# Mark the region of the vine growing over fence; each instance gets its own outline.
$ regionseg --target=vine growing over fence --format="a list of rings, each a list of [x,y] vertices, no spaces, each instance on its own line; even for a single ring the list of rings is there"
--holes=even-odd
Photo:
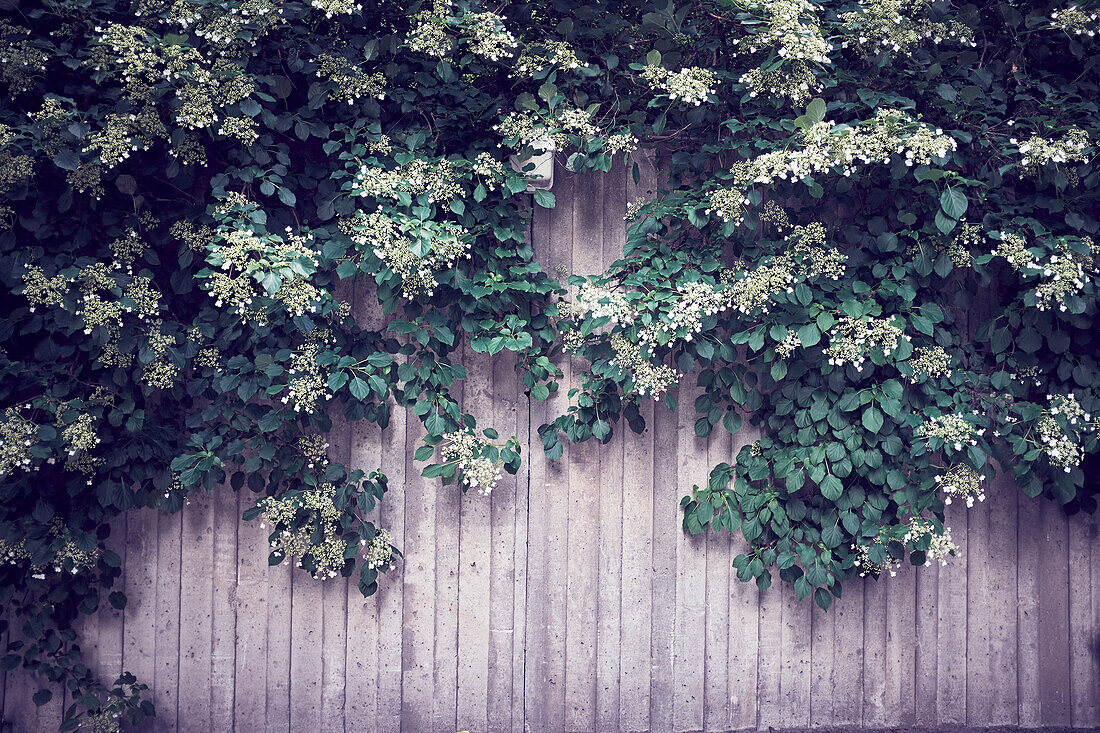
[[[453,356],[464,342],[476,352],[513,352],[532,400],[566,390],[570,408],[538,431],[547,457],[561,458],[565,442],[610,441],[616,429],[645,430],[638,404],[656,398],[676,410],[675,385],[698,381],[696,435],[758,423],[764,436],[721,464],[683,500],[685,529],[741,532],[749,550],[735,559],[739,578],[768,588],[773,572],[826,609],[849,577],[889,573],[901,562],[945,561],[955,550],[943,518],[946,503],[981,501],[994,471],[1011,467],[1022,492],[1092,509],[1098,401],[1097,256],[1100,15],[1088,8],[1047,2],[913,0],[636,2],[557,0],[391,2],[384,0],[48,0],[38,5],[5,3],[0,20],[0,189],[0,299],[0,600],[9,612],[4,668],[20,665],[70,690],[63,728],[110,728],[154,714],[143,682],[127,674],[105,685],[82,663],[73,621],[105,600],[121,608],[119,557],[105,547],[112,517],[144,507],[179,512],[188,494],[226,484],[257,496],[246,516],[271,528],[271,563],[293,562],[319,579],[354,575],[369,596],[400,552],[369,514],[386,492],[385,470],[329,462],[326,438],[336,418],[387,426],[392,409],[410,410],[424,425],[424,475],[485,494],[520,465],[521,445],[462,411],[450,390],[467,372]],[[609,172],[620,160],[635,177],[638,145],[655,147],[661,183],[656,200],[631,202],[623,256],[604,273],[544,273],[527,236],[532,207],[554,207],[553,191],[528,192],[524,162],[548,147],[569,171]],[[343,299],[354,281],[373,290],[385,325],[365,324]],[[559,385],[564,357],[584,366],[577,384]]]

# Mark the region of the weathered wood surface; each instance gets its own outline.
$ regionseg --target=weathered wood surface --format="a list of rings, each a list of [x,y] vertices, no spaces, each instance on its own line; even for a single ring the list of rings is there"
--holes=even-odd
[[[251,498],[226,491],[195,497],[179,516],[136,511],[117,524],[110,542],[124,559],[125,614],[106,607],[83,625],[89,663],[106,679],[126,668],[150,684],[159,717],[147,730],[212,731],[720,731],[774,727],[941,725],[1100,726],[1100,536],[1097,517],[1065,517],[1057,506],[1020,497],[1009,482],[998,478],[985,504],[948,514],[954,537],[966,553],[945,568],[903,568],[894,579],[849,583],[829,614],[796,600],[789,585],[778,583],[765,594],[738,582],[729,563],[742,543],[727,536],[687,536],[680,530],[679,498],[757,435],[748,424],[734,439],[720,431],[707,442],[694,437],[690,407],[697,389],[689,378],[679,387],[680,415],[649,403],[642,409],[650,428],[642,435],[618,434],[608,446],[573,446],[554,464],[542,457],[536,428],[566,406],[564,395],[579,365],[564,364],[563,390],[547,403],[529,401],[508,362],[467,354],[471,375],[459,392],[480,422],[525,441],[524,469],[485,498],[423,479],[411,457],[421,427],[399,410],[386,431],[356,425],[331,437],[333,456],[368,470],[382,464],[392,488],[375,517],[392,532],[406,557],[368,600],[345,580],[319,583],[284,566],[267,567],[264,529],[237,519]],[[620,168],[611,176],[560,176],[554,212],[537,211],[531,234],[544,269],[564,265],[578,275],[601,270],[621,252],[624,203],[653,189],[654,171],[643,162],[640,185]],[[2,731],[56,730],[64,696],[36,711],[29,699],[37,684],[19,672],[1,673]],[[367,291],[350,293],[361,319],[381,323]]]

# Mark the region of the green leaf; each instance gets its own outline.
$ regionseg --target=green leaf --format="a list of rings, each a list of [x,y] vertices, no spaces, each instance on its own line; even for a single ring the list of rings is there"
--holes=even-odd
[[[426,429],[430,435],[437,436],[442,434],[446,427],[446,422],[444,417],[440,414],[436,412],[432,412],[425,420],[425,425]]]
[[[943,211],[946,215],[956,220],[961,219],[967,210],[968,206],[968,201],[966,196],[960,189],[948,187],[941,195],[940,200],[940,204]]]
[[[843,539],[844,533],[839,525],[833,524],[824,528],[821,533],[822,540],[826,547],[830,548],[834,548],[840,545]]]
[[[864,410],[862,417],[862,424],[867,430],[873,433],[877,433],[883,425],[884,420],[881,412],[876,408],[872,406]]]
[[[943,211],[938,211],[935,216],[935,224],[938,230],[945,235],[950,233],[958,223],[955,219],[945,215]]]
[[[823,610],[827,611],[831,605],[832,601],[832,595],[824,588],[817,588],[814,593],[814,599],[816,604]]]
[[[828,474],[820,484],[820,488],[823,496],[831,501],[835,501],[839,499],[843,493],[843,485],[840,479],[832,474]]]
[[[434,455],[435,449],[433,446],[423,445],[418,447],[414,455],[414,459],[421,462],[429,460]]]
[[[736,434],[742,426],[743,420],[740,414],[735,410],[729,409],[723,417],[723,427],[731,434]]]
[[[367,382],[356,375],[349,383],[349,391],[357,400],[364,401],[370,396],[370,388]]]
[[[48,689],[42,688],[33,694],[32,699],[33,703],[38,707],[44,706],[52,700],[54,694]]]
[[[821,339],[821,332],[817,325],[813,324],[807,324],[798,329],[798,334],[802,347],[810,347],[818,344]]]
[[[548,386],[545,384],[540,383],[532,387],[531,393],[534,400],[543,401],[549,398],[550,392]]]
[[[821,98],[815,98],[807,106],[805,114],[814,123],[823,121],[826,113],[826,104]]]
[[[555,196],[551,191],[543,189],[535,189],[533,193],[535,202],[538,206],[549,209],[555,208],[556,202]]]

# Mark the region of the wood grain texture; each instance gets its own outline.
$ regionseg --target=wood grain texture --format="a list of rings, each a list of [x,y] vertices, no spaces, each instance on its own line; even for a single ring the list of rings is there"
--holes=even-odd
[[[545,460],[537,429],[567,409],[584,363],[563,358],[561,389],[545,402],[532,401],[507,355],[491,359],[463,352],[470,374],[453,392],[480,425],[521,439],[524,465],[486,497],[424,479],[411,456],[423,431],[418,419],[395,407],[389,427],[345,425],[336,414],[330,456],[368,472],[381,466],[390,479],[389,493],[367,518],[388,529],[406,557],[380,579],[378,595],[366,599],[344,578],[321,583],[288,566],[268,567],[267,529],[239,517],[255,500],[250,491],[200,493],[176,516],[136,510],[115,524],[109,543],[124,559],[125,613],[104,606],[81,624],[87,660],[106,680],[127,669],[149,684],[159,714],[149,731],[539,731],[713,731],[800,727],[1100,726],[1100,530],[1094,516],[1069,517],[1050,501],[1028,499],[1003,475],[989,482],[985,504],[949,507],[948,522],[961,553],[944,567],[902,567],[895,578],[850,582],[827,614],[778,581],[764,594],[737,580],[730,561],[746,549],[741,537],[684,535],[679,500],[760,432],[748,422],[735,437],[719,431],[705,441],[694,436],[694,375],[670,391],[681,404],[677,414],[647,399],[639,406],[647,428],[637,435],[621,424],[609,444],[570,446],[561,461]],[[622,165],[606,176],[562,174],[556,184],[557,209],[535,209],[529,237],[544,271],[563,265],[575,275],[599,272],[620,255],[625,240],[620,217],[626,201],[653,196],[658,180],[651,156],[638,152],[639,181]],[[0,674],[0,731],[40,731],[55,728],[67,699],[61,694],[40,710],[29,699],[41,683],[16,670]],[[380,329],[385,323],[371,285],[341,288],[361,324]]]

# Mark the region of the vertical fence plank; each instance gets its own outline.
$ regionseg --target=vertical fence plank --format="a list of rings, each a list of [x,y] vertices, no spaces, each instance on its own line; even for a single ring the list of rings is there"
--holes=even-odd
[[[522,723],[517,724],[513,697],[515,678],[515,647],[518,632],[515,619],[517,580],[520,571],[517,565],[517,491],[519,484],[516,476],[506,473],[489,498],[490,510],[490,541],[489,556],[490,568],[489,597],[488,690],[487,730],[495,733],[522,729]],[[519,393],[514,357],[496,359],[492,366],[492,404],[491,423],[499,433],[502,441],[521,433],[518,416],[527,412],[527,404]],[[523,456],[524,466],[528,456]]]
[[[344,713],[347,672],[346,665],[348,606],[348,591],[349,581],[341,576],[324,582],[322,588],[322,653],[320,726],[323,731],[340,731],[344,729]],[[330,460],[347,466],[350,462],[351,446],[351,427],[334,407],[330,411],[334,423],[332,433],[327,437]],[[337,297],[347,299],[348,286],[338,284]]]
[[[180,579],[181,541],[183,529],[182,511],[174,514],[159,514],[157,532],[157,566],[156,599],[157,629],[154,651],[156,665],[152,686],[157,714],[157,725],[171,731],[176,728],[179,696],[180,646]]]
[[[677,565],[676,545],[681,531],[677,491],[677,472],[675,463],[667,458],[676,454],[679,437],[676,415],[659,403],[654,406],[654,484],[652,513],[653,521],[653,551],[651,660],[650,725],[653,730],[671,730],[673,726],[673,708],[672,701],[677,693],[673,667],[673,644],[676,617]],[[674,400],[680,396],[680,388],[674,387],[668,391]]]
[[[476,507],[479,497],[476,492],[465,496],[456,483],[445,487],[437,484],[435,507],[436,526],[435,571],[434,685],[436,692],[433,702],[432,719],[433,729],[450,733],[466,725],[473,727],[474,723],[463,717],[467,713],[460,707],[465,693],[460,683],[460,665],[466,661],[460,651],[460,632],[466,624],[465,609],[461,604],[460,588],[466,579],[466,570],[478,570],[469,567],[471,548],[460,549],[467,541],[467,507]],[[486,427],[486,415],[468,380],[452,384],[452,396],[477,417],[480,428]],[[473,354],[467,345],[457,356],[468,366],[468,373],[472,379],[482,367],[481,363],[469,361]],[[487,558],[474,558],[474,562],[488,562]],[[412,453],[416,448],[410,445],[407,452]]]
[[[621,641],[620,728],[631,733],[650,729],[651,634],[653,625],[654,516],[654,400],[641,398],[638,409],[646,425],[644,433],[636,434],[625,426],[621,426],[623,438],[623,544]],[[643,150],[636,153],[626,166],[626,200],[633,201],[639,197],[652,198],[656,189],[656,173],[652,151]],[[625,233],[621,230],[615,242],[619,255],[625,243]],[[633,171],[635,163],[638,168],[638,182],[634,182]],[[613,222],[618,212],[611,210],[608,215]]]
[[[266,721],[267,679],[267,653],[268,545],[267,538],[270,530],[261,526],[263,520],[258,519],[248,522],[241,522],[237,537],[237,573],[236,592],[237,622],[235,643],[234,706],[234,725],[236,730],[245,730],[247,726]],[[246,486],[238,492],[236,514],[238,518],[254,504],[255,496]]]
[[[566,730],[594,730],[596,723],[596,676],[598,581],[600,470],[602,449],[596,439],[589,440],[568,448],[567,456],[569,476],[567,589],[566,676]],[[574,176],[574,194],[572,202],[572,274],[587,275],[600,272],[602,225],[601,175],[589,173]],[[574,371],[583,368],[580,361],[574,361]],[[578,385],[579,379],[572,379],[569,386]]]
[[[379,636],[378,594],[364,599],[358,588],[358,574],[351,577],[346,590],[347,596],[345,687],[343,715],[346,730],[376,732],[378,724]],[[381,430],[375,425],[360,421],[350,427],[349,468],[369,474],[380,467],[381,445]],[[376,505],[365,518],[379,528],[386,528],[380,521],[380,508]],[[379,586],[394,581],[395,573],[386,573],[379,576]],[[356,312],[360,312],[359,290],[357,286]],[[382,498],[383,504],[391,499],[389,495]]]
[[[992,621],[992,599],[990,593],[990,529],[992,501],[978,502],[968,510],[967,552],[966,625],[966,715],[965,720],[968,725],[980,725],[990,720],[992,713],[993,696],[990,688],[991,664],[990,628]],[[947,562],[957,561],[954,557]]]
[[[437,480],[422,478],[408,449],[419,444],[426,432],[419,420],[409,418],[406,427],[406,442],[400,448],[405,457],[406,466],[404,507],[405,537],[405,561],[402,574],[403,593],[401,637],[402,641],[402,668],[401,727],[406,730],[430,730],[435,695],[434,684],[434,648],[432,642],[435,625],[435,576],[436,494],[442,490]]]
[[[1016,725],[1019,718],[1017,678],[1017,616],[1018,600],[1016,552],[1017,540],[1016,512],[1018,498],[1033,502],[1017,490],[1010,475],[1001,474],[992,479],[988,486],[986,502],[990,510],[989,529],[989,645],[990,651],[988,692],[990,699],[990,718],[981,722],[991,725]]]
[[[619,729],[621,673],[620,661],[622,597],[622,545],[623,525],[627,519],[623,514],[624,434],[629,429],[624,421],[616,425],[612,442],[599,448],[600,455],[598,529],[599,539],[598,557],[597,638],[596,676],[597,680],[596,721],[599,729],[612,733]],[[613,262],[621,257],[625,237],[621,211],[625,209],[625,179],[623,166],[615,164],[610,172],[599,176],[601,195],[600,272],[606,271]]]
[[[545,458],[538,428],[568,408],[566,394],[570,383],[569,359],[562,359],[559,365],[564,375],[558,380],[560,387],[546,402],[530,402],[529,447],[530,525],[528,555],[528,621],[525,632],[525,713],[530,730],[560,730],[564,728],[565,605],[564,560],[567,527],[565,513],[561,509],[568,501],[567,474],[563,467],[564,461],[552,462]],[[534,211],[532,239],[536,254],[546,271],[551,272],[560,265],[570,268],[572,253],[571,222],[572,176],[563,176],[556,185],[557,208],[553,211],[538,208]]]
[[[834,626],[832,679],[833,701],[833,726],[859,726],[862,719],[863,691],[863,598],[866,584],[876,582],[871,579],[861,579],[857,577],[844,584],[843,598],[834,600],[829,613],[835,613]]]
[[[959,548],[959,554],[939,569],[937,609],[938,617],[938,647],[936,699],[937,721],[939,725],[961,725],[966,723],[966,630],[967,568],[970,564],[967,554],[967,509],[964,502],[956,502],[947,508],[945,525],[950,529],[952,538]]]
[[[730,700],[728,692],[730,672],[730,571],[731,563],[729,534],[709,531],[705,534],[706,552],[706,608],[704,672],[704,731],[728,731],[732,726]],[[708,475],[699,479],[701,484],[709,482],[709,469],[722,462],[731,462],[732,437],[724,427],[718,426],[708,442],[707,461]]]
[[[707,482],[707,440],[695,436],[694,425],[697,416],[694,410],[695,401],[702,389],[695,384],[695,374],[689,374],[682,378],[679,390],[677,461],[678,480],[669,486],[675,506],[673,517],[681,528],[676,532],[676,559],[677,577],[673,674],[675,682],[674,712],[675,730],[691,731],[703,729],[704,689],[706,578],[706,543],[703,535],[693,536],[682,530],[682,512],[679,507],[680,497],[691,492],[692,486]]]
[[[1098,682],[1095,671],[1097,663],[1091,650],[1092,635],[1096,630],[1091,627],[1092,616],[1091,609],[1092,597],[1091,576],[1078,570],[1089,567],[1090,555],[1088,528],[1095,520],[1079,512],[1070,519],[1068,524],[1069,574],[1069,615],[1070,681],[1071,725],[1079,729],[1091,726],[1091,699]]]
[[[403,705],[403,628],[404,574],[414,561],[407,556],[397,561],[395,569],[380,578],[376,601],[379,615],[378,674],[377,690],[378,708],[377,712],[378,730],[384,733],[399,730]],[[408,476],[407,455],[407,433],[408,414],[403,408],[393,407],[387,428],[381,431],[381,464],[389,480],[388,491],[381,504],[379,517],[381,525],[389,530],[396,547],[403,552],[410,549],[415,542],[408,537],[406,531],[406,480]]]
[[[839,601],[835,598],[830,611],[824,611],[815,605],[811,613],[811,626],[810,630],[811,646],[810,701],[810,727],[818,728],[831,726],[834,720],[833,701],[833,681],[832,672],[834,660],[834,652],[836,605]]]
[[[887,575],[864,584],[863,626],[864,630],[863,647],[863,689],[862,726],[870,728],[884,727],[886,719],[886,680],[885,673],[887,605],[887,586],[896,581],[896,576]]]
[[[754,583],[742,583],[737,577],[732,565],[728,568],[730,588],[730,623],[728,691],[733,729],[755,728],[758,722],[757,689],[757,658],[759,650],[759,612],[760,594]],[[746,418],[743,429],[733,438],[730,454],[732,464],[743,446],[760,438],[760,429],[749,425]],[[738,533],[731,538],[730,558],[748,551],[748,546],[743,536]]]
[[[810,725],[810,685],[812,604],[812,597],[799,600],[791,583],[777,583],[781,590],[783,607],[780,641],[782,664],[780,676],[780,687],[782,703],[782,724],[785,728],[804,727]]]
[[[490,531],[491,496],[486,498],[476,489],[471,489],[461,498],[458,585],[458,638],[457,719],[460,729],[486,730],[488,722],[488,676],[489,672],[491,540]],[[464,385],[465,410],[476,416],[479,431],[493,424],[492,358],[487,354],[476,355],[467,350],[465,362],[470,374]],[[447,487],[443,489],[457,491],[457,487]]]
[[[916,635],[916,575],[919,570],[906,561],[886,586],[886,610],[885,685],[885,724],[889,726],[912,725],[916,719],[914,679],[916,675],[915,661]]]
[[[756,691],[758,715],[758,728],[782,727],[783,709],[783,702],[781,698],[783,605],[782,591],[778,584],[779,578],[775,577],[776,585],[759,594],[759,614],[758,619],[759,641],[757,667],[757,684]]]
[[[526,668],[526,631],[528,624],[528,579],[530,523],[530,472],[527,468],[534,452],[540,451],[541,445],[529,443],[531,416],[530,401],[525,392],[524,387],[513,369],[510,377],[515,401],[512,405],[514,432],[521,444],[523,452],[521,468],[512,480],[512,504],[514,508],[514,542],[512,592],[512,663],[510,729],[514,733],[521,733],[527,730],[525,702]]]
[[[1039,558],[1039,660],[1040,722],[1046,726],[1070,726],[1070,676],[1069,591],[1067,520],[1062,508],[1048,499],[1042,499],[1040,511],[1040,530],[1043,542]]]
[[[267,730],[277,732],[290,731],[291,711],[290,680],[292,658],[292,615],[293,585],[296,579],[291,561],[285,559],[282,564],[268,567],[266,574],[267,589],[266,594],[267,625],[266,632],[266,712]],[[314,582],[307,577],[301,582]]]
[[[1040,524],[1040,513],[1041,501],[1020,494],[1018,501],[1017,526],[1018,543],[1017,547],[1018,589],[1019,602],[1017,612],[1017,641],[1019,725],[1023,727],[1036,727],[1042,724],[1040,704],[1040,659],[1039,648],[1040,622],[1039,593],[1040,555],[1049,551]]]
[[[187,560],[181,563],[180,580],[180,608],[179,713],[181,725],[200,730],[211,730],[210,698],[213,600],[213,506],[210,493],[200,488],[191,492],[182,513],[183,527],[182,538],[183,556]]]
[[[1088,526],[1088,533],[1090,544],[1091,617],[1088,647],[1094,656],[1094,660],[1100,656],[1100,520],[1093,514]],[[1090,703],[1091,717],[1088,724],[1095,727],[1100,727],[1100,663],[1093,667],[1095,685],[1092,687]]]
[[[127,527],[126,540],[126,580],[124,589],[127,597],[127,605],[125,609],[122,667],[133,674],[141,681],[152,686],[155,676],[155,661],[154,654],[156,639],[157,531],[158,509],[144,508],[131,510],[125,517]]]
[[[313,578],[304,569],[294,568],[293,573],[290,604],[291,608],[289,693],[290,697],[290,730],[316,730],[320,728],[323,637],[323,589],[321,580]]]
[[[229,486],[221,486],[212,494],[213,528],[212,638],[210,684],[211,726],[213,731],[232,731],[234,723],[235,693],[234,685],[236,642],[236,613],[237,555],[239,518],[236,493]]]
[[[638,409],[647,426],[642,434],[636,434],[624,427],[623,524],[623,539],[621,660],[620,729],[634,733],[650,729],[650,649],[652,625],[654,466],[654,406],[652,400],[642,400]]]

